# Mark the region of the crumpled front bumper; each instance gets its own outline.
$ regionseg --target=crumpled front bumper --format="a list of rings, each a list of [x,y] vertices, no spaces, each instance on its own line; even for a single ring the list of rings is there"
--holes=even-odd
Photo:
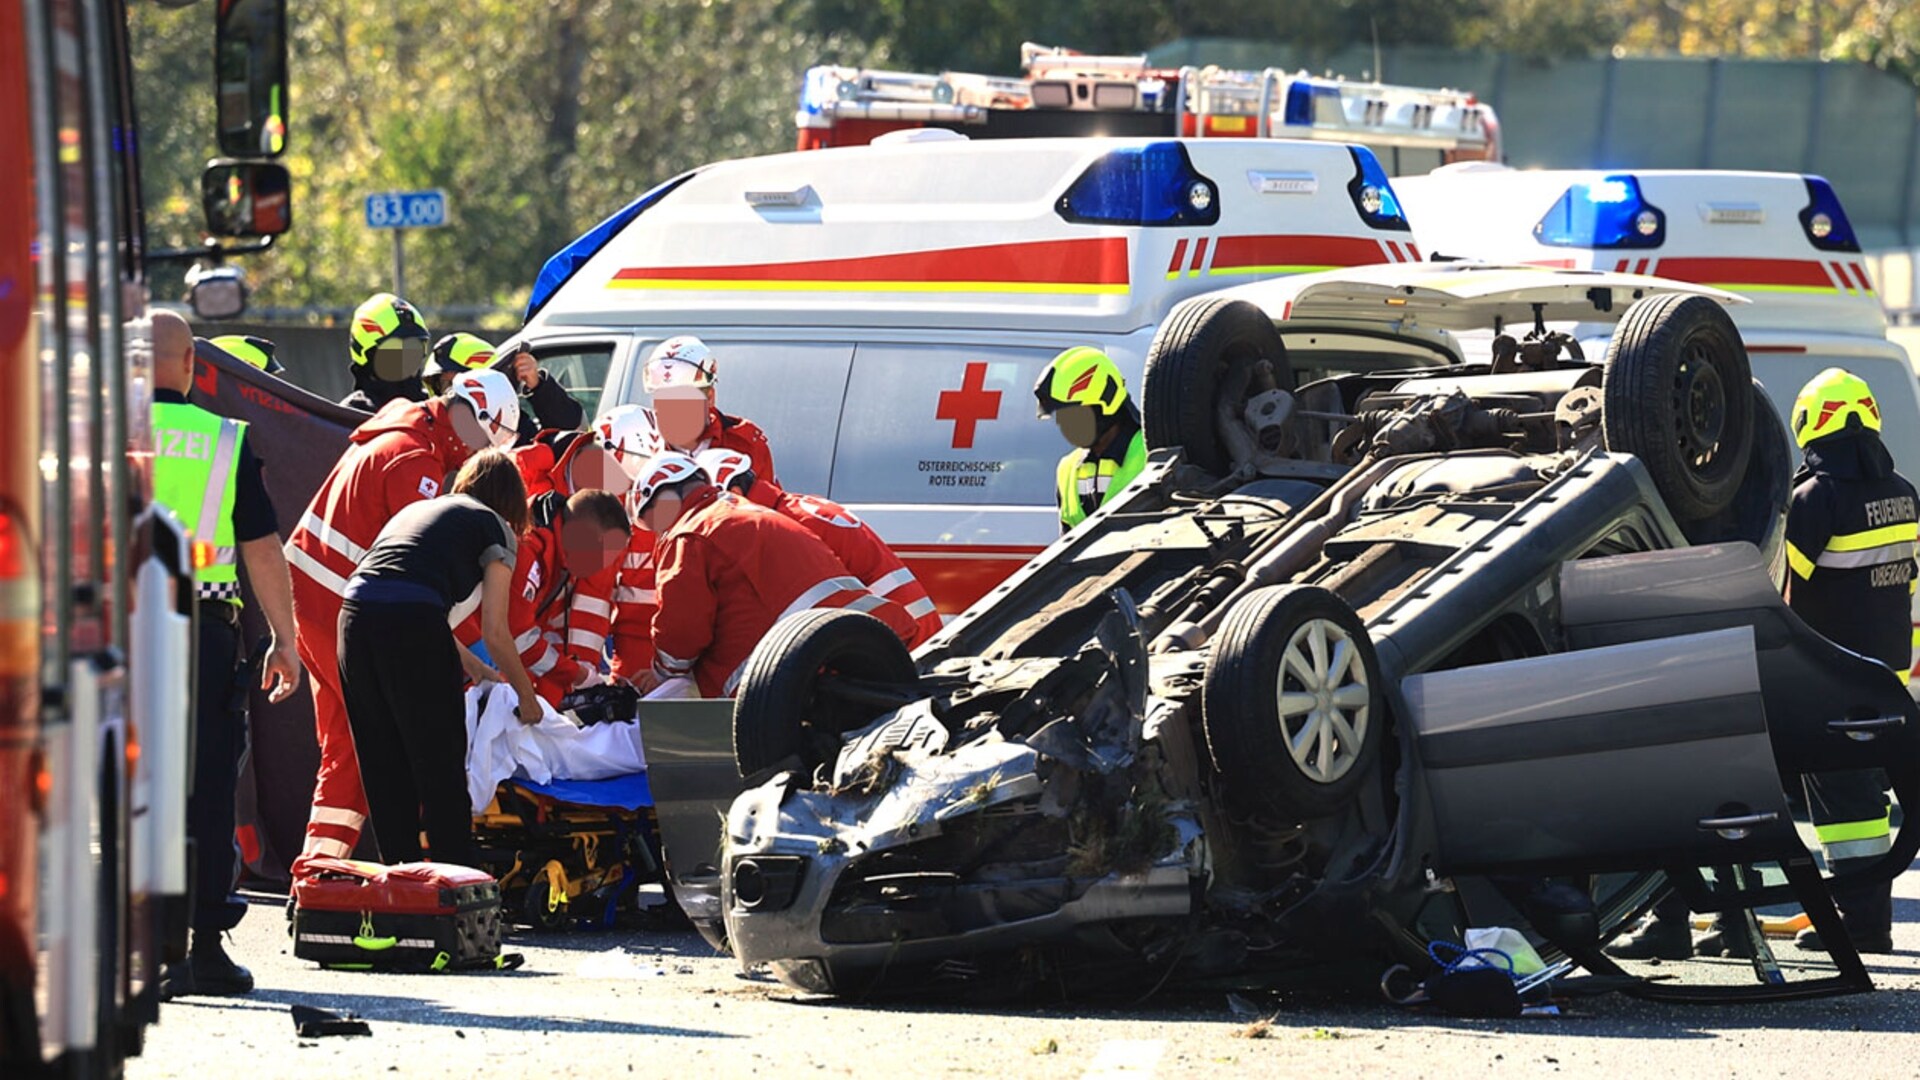
[[[1175,849],[1137,872],[1081,877],[1052,873],[1022,876],[1002,868],[983,877],[963,867],[924,867],[917,873],[868,876],[873,855],[937,841],[946,831],[966,827],[966,819],[1044,794],[1038,752],[1019,744],[985,739],[952,752],[907,763],[888,789],[874,794],[789,791],[790,777],[780,776],[738,798],[729,815],[721,899],[730,945],[744,965],[769,963],[784,982],[815,993],[843,992],[889,969],[900,970],[1057,939],[1083,925],[1121,920],[1183,916],[1192,908],[1193,880],[1205,858],[1198,825],[1183,814],[1170,814]],[[866,890],[866,900],[851,914],[845,884]]]

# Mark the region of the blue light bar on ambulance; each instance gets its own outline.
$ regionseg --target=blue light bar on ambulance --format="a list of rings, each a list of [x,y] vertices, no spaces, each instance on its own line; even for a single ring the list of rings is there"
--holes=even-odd
[[[696,170],[670,179],[640,196],[581,235],[547,260],[540,271],[532,288],[525,317],[530,320],[578,270],[639,215],[693,176]]]
[[[1371,227],[1385,230],[1410,231],[1410,225],[1385,172],[1375,155],[1365,147],[1352,145],[1349,149],[1356,168],[1355,174],[1348,184],[1348,191],[1361,218]]]
[[[1112,150],[1088,167],[1057,201],[1056,212],[1071,223],[1146,226],[1211,226],[1220,219],[1218,185],[1195,170],[1184,146],[1173,141]]]
[[[1799,214],[1799,219],[1809,240],[1815,248],[1826,251],[1857,252],[1861,250],[1849,221],[1831,185],[1823,178],[1809,175],[1805,179],[1810,202]]]
[[[1659,248],[1665,240],[1665,212],[1645,201],[1636,177],[1620,174],[1591,183],[1573,184],[1534,227],[1536,240],[1548,246],[1596,249],[1640,249]]]

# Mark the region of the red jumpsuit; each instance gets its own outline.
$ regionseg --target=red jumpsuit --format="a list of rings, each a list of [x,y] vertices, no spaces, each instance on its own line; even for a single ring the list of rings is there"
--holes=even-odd
[[[710,449],[732,450],[747,455],[756,478],[776,485],[773,456],[764,432],[750,420],[723,414],[709,408],[708,423],[695,447],[682,451],[691,456]]]
[[[367,810],[340,682],[337,648],[339,615],[346,581],[389,519],[408,504],[438,495],[446,478],[472,454],[453,431],[442,400],[420,403],[392,400],[350,435],[350,446],[322,484],[284,548],[292,573],[298,651],[311,679],[320,759],[304,846],[291,871],[298,879],[310,857],[348,857],[357,843]]]
[[[940,631],[943,624],[934,604],[919,581],[871,527],[841,505],[823,497],[783,492],[777,485],[757,480],[748,495],[756,503],[767,506],[799,523],[821,539],[854,576],[862,581],[871,592],[899,604],[915,622],[915,632],[904,640],[911,650]]]
[[[913,621],[898,604],[870,593],[813,533],[785,516],[709,486],[691,497],[677,523],[663,536],[656,551],[658,608],[653,624],[654,670],[662,679],[692,674],[704,698],[732,697],[749,654],[765,634],[785,615],[813,608],[846,608],[873,613],[905,640],[916,630]]]
[[[581,448],[592,445],[587,433],[576,431],[558,431],[549,429],[539,432],[529,444],[512,449],[509,454],[521,474],[530,500],[550,491],[557,491],[565,499],[575,493],[566,477],[573,458]]]
[[[653,667],[652,623],[657,609],[654,553],[656,535],[636,522],[632,537],[618,570],[613,599],[611,666],[615,675],[632,680]]]

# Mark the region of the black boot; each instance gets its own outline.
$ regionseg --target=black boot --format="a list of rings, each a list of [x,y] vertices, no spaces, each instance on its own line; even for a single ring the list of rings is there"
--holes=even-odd
[[[1617,940],[1606,947],[1605,954],[1618,959],[1639,960],[1657,959],[1674,961],[1690,959],[1694,955],[1691,929],[1685,917],[1675,920],[1655,914],[1643,922],[1637,931]]]
[[[188,962],[192,975],[192,992],[203,995],[230,996],[247,994],[254,989],[254,979],[248,969],[234,962],[226,953],[219,932],[195,932]]]

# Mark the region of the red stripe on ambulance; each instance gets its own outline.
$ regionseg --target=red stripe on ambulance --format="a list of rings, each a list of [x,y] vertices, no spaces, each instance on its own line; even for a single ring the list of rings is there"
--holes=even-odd
[[[982,282],[1129,286],[1128,242],[1124,236],[1001,244],[798,262],[661,267],[629,267],[616,272],[614,281],[863,281]]]
[[[1657,270],[1662,276],[1703,284],[1730,283],[1736,285],[1765,285],[1799,287],[1832,288],[1834,283],[1820,261],[1758,258],[1665,258],[1660,260]]]
[[[1378,264],[1383,261],[1380,243],[1373,238],[1314,235],[1254,235],[1223,237],[1217,242],[1212,267],[1214,273],[1261,267],[1300,267],[1317,266],[1340,267]]]

